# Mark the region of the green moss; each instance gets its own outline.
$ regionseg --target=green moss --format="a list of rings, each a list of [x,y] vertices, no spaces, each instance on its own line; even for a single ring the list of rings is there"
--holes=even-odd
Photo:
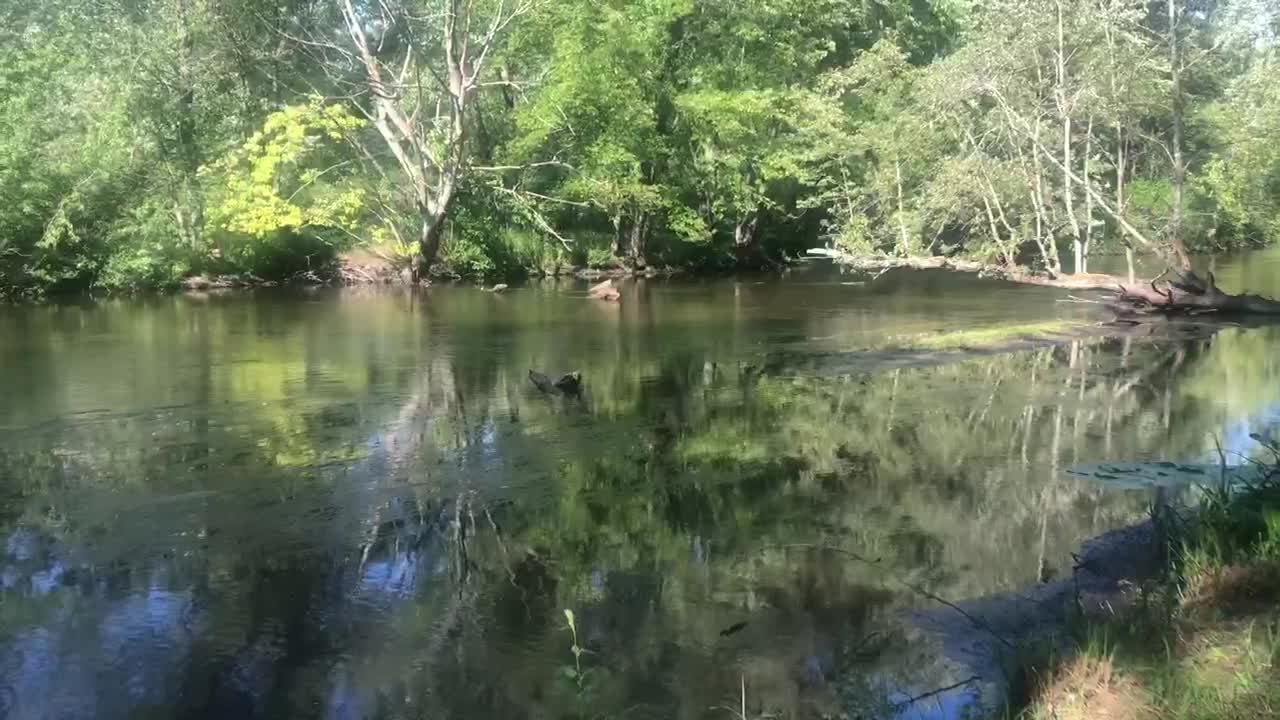
[[[926,334],[899,336],[891,339],[892,343],[900,347],[916,349],[968,349],[1001,350],[1012,349],[1021,344],[1051,343],[1080,336],[1088,325],[1077,321],[1053,320],[1042,322],[987,326],[973,329]]]

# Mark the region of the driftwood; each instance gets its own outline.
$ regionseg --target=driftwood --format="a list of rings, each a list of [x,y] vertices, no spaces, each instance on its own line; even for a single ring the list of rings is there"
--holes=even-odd
[[[925,270],[934,269],[971,273],[1016,283],[1082,291],[1094,290],[1108,292],[1111,296],[1106,304],[1124,315],[1163,314],[1280,315],[1280,301],[1253,294],[1230,294],[1218,288],[1212,272],[1203,278],[1193,272],[1172,272],[1167,270],[1153,280],[1138,284],[1127,284],[1125,280],[1111,275],[1085,273],[1066,276],[1055,276],[1018,267],[990,264],[944,257],[904,258],[883,256],[857,257],[826,249],[810,250],[811,254],[830,257],[848,269],[873,274],[874,279],[893,269]]]

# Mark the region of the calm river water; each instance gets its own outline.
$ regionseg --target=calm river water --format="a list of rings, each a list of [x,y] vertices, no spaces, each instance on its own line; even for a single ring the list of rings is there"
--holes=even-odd
[[[1058,302],[1062,294],[936,274],[890,274],[869,284],[815,265],[780,278],[625,282],[620,306],[586,300],[584,283],[536,283],[498,295],[456,286],[418,292],[360,289],[109,300],[0,309],[0,718],[734,718],[745,688],[749,714],[804,718],[852,713],[940,680],[929,653],[895,628],[904,608],[929,604],[902,581],[954,600],[1024,586],[1065,571],[1079,541],[1144,516],[1152,488],[1074,476],[1071,466],[1110,460],[1203,460],[1217,437],[1230,450],[1248,450],[1250,431],[1269,431],[1280,407],[1280,330],[1264,327],[1199,331],[1098,329],[1096,307]],[[1280,291],[1277,257],[1219,265],[1219,281]],[[582,372],[582,397],[543,396],[527,379],[527,371]],[[1049,345],[1018,339],[1062,329],[1065,320],[1082,338]]]

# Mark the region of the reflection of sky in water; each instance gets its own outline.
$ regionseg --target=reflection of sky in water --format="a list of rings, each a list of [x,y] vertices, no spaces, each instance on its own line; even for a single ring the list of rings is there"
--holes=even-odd
[[[356,592],[361,598],[380,598],[385,595],[394,596],[409,595],[414,589],[418,566],[416,553],[401,552],[385,560],[371,561],[366,564]]]
[[[1280,426],[1280,400],[1269,405],[1262,410],[1247,418],[1237,420],[1228,424],[1224,429],[1222,440],[1223,451],[1227,454],[1229,464],[1239,463],[1241,458],[1256,456],[1260,447],[1259,443],[1250,436],[1257,433],[1265,438],[1273,435]]]
[[[23,633],[9,644],[0,661],[5,690],[13,704],[6,716],[26,718],[57,717],[128,716],[131,708],[162,706],[173,701],[191,638],[184,621],[191,608],[189,595],[154,589],[147,592],[132,594],[110,605],[95,623],[86,617],[70,618],[56,612],[58,622]],[[82,671],[92,667],[91,675]]]
[[[148,581],[148,588],[113,597],[107,582],[63,585],[64,566],[55,560],[51,568],[30,573],[30,592],[46,598],[54,612],[48,623],[8,638],[0,652],[0,717],[25,718],[131,717],[140,708],[173,707],[182,701],[183,675],[194,642],[216,638],[220,628],[210,627],[207,613],[197,607],[191,591],[172,591],[165,588],[181,581],[157,570]],[[261,715],[277,678],[281,654],[279,630],[267,627],[238,649],[232,648],[220,677],[222,704],[240,716]],[[420,573],[429,566],[438,574],[448,572],[448,564],[426,552],[404,550],[388,554],[376,553],[366,561],[349,596],[355,606],[375,606],[382,611],[413,596]],[[336,718],[366,718],[375,700],[374,690],[354,684],[351,671],[339,660],[329,672],[331,682],[324,717]],[[28,529],[19,529],[9,537],[10,558],[32,556],[39,541]],[[6,573],[17,578],[19,571],[11,566]]]

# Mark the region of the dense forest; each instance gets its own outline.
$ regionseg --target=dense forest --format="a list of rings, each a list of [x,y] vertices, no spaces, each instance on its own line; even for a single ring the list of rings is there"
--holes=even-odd
[[[344,253],[355,249],[411,276],[512,277],[586,267],[723,269],[772,266],[821,245],[861,255],[956,256],[1056,273],[1087,268],[1090,253],[1150,252],[1175,257],[1274,243],[1280,236],[1280,11],[1268,0],[364,0],[0,0],[0,295],[31,296],[66,290],[165,287],[199,272],[267,279],[332,278]]]

